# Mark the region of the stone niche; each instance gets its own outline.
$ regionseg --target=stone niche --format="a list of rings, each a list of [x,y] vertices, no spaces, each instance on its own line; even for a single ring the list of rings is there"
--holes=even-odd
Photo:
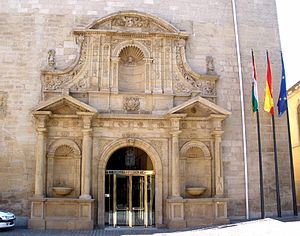
[[[212,174],[211,167],[212,169],[211,157],[209,156],[204,157],[204,153],[201,148],[197,147],[192,147],[187,150],[186,155],[184,159],[185,170],[189,171],[184,171],[185,175],[183,179],[185,192],[182,196],[191,197],[197,197],[197,190],[188,194],[187,189],[195,188],[203,188],[204,193],[199,194],[199,197],[211,197],[211,190]]]
[[[203,143],[199,141],[189,141],[184,144],[181,150],[180,162],[181,164],[180,174],[181,178],[181,194],[186,198],[203,198],[212,197],[212,184],[213,180],[212,169],[212,158],[209,150],[207,146]]]
[[[145,90],[145,75],[144,77],[145,68],[144,53],[137,47],[133,46],[129,46],[122,49],[119,55],[119,61],[120,59],[119,68],[119,79],[118,77],[119,91],[122,92],[126,91],[129,92],[136,92],[143,93]]]
[[[52,144],[49,152],[47,156],[47,197],[55,197],[66,198],[64,197],[73,198],[78,198],[80,194],[80,175],[81,159],[80,150],[76,143],[70,140],[66,139],[59,139]]]

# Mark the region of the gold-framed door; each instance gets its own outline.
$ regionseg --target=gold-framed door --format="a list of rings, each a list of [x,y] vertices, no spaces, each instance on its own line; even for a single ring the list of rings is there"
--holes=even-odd
[[[124,226],[133,227],[142,226],[146,227],[154,225],[155,206],[154,202],[155,194],[155,188],[154,184],[155,175],[154,171],[120,170],[107,170],[105,178],[105,221],[107,226],[118,227]]]

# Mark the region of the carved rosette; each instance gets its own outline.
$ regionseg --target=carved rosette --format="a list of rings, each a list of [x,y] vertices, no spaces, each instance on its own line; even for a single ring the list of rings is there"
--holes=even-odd
[[[123,103],[123,107],[125,111],[139,111],[140,109],[140,102],[138,97],[124,97]]]

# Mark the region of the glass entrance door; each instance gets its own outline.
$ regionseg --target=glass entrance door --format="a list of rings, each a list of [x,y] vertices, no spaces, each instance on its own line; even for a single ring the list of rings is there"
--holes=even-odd
[[[123,171],[113,170],[111,171],[106,171],[105,182],[105,220],[107,225],[115,227],[122,226],[130,226],[128,227],[143,226],[147,227],[154,224],[154,171]]]

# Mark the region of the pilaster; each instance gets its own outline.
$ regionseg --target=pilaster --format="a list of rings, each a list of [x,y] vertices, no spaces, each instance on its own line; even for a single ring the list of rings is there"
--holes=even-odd
[[[215,187],[214,191],[215,193],[215,197],[223,197],[224,193],[224,185],[223,166],[223,162],[221,149],[222,135],[224,132],[222,129],[222,121],[224,118],[224,116],[218,115],[211,115],[212,123],[212,131],[211,133],[214,139],[214,155],[215,175]]]
[[[91,181],[92,177],[91,173],[92,157],[92,141],[93,143],[92,133],[91,122],[94,115],[94,113],[88,112],[77,112],[78,115],[82,117],[83,122],[82,135],[82,163],[81,184],[81,194],[79,198],[82,199],[90,199],[92,198],[91,193]]]
[[[40,198],[46,197],[45,196],[45,183],[46,161],[46,140],[47,128],[46,123],[51,113],[50,111],[37,111],[39,112],[34,112],[33,114],[36,120],[36,125],[37,139],[35,147],[35,158],[36,162],[35,179],[35,197]]]
[[[118,91],[118,82],[119,68],[119,64],[120,58],[118,57],[111,57],[112,69],[112,78],[111,91],[117,93]]]

